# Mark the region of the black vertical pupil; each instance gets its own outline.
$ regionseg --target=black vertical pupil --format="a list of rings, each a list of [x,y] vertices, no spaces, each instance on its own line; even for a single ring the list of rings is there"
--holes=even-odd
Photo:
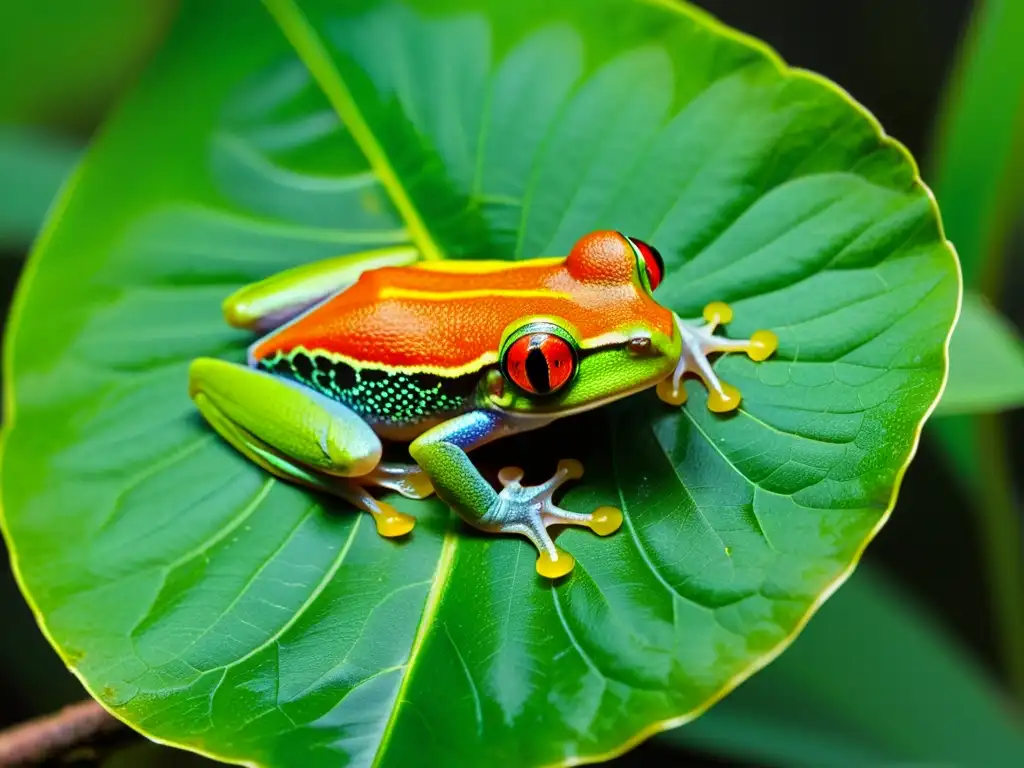
[[[542,335],[538,335],[531,338],[526,359],[526,375],[529,382],[534,391],[539,394],[546,394],[551,390],[549,374],[548,362],[540,346],[546,338]]]

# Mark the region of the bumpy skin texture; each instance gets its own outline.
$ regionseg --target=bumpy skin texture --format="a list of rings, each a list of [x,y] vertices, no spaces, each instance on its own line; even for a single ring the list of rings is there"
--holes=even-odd
[[[484,530],[524,535],[539,549],[538,572],[554,579],[571,571],[573,559],[554,545],[546,527],[561,524],[584,525],[600,535],[610,535],[622,522],[621,512],[607,507],[592,513],[573,513],[555,506],[552,496],[560,485],[583,474],[578,461],[562,461],[552,479],[536,487],[521,486],[521,470],[506,467],[499,476],[505,489],[497,493],[473,466],[467,452],[507,435],[543,426],[558,417],[596,407],[671,378],[668,399],[683,402],[678,380],[687,369],[700,375],[726,407],[735,407],[739,398],[717,381],[704,353],[736,348],[760,355],[768,346],[712,337],[719,318],[690,330],[650,296],[660,277],[661,262],[646,244],[634,245],[621,233],[604,231],[582,237],[567,258],[519,262],[471,262],[386,266],[368,271],[347,286],[348,262],[311,265],[243,289],[224,304],[228,322],[254,329],[273,319],[285,323],[249,348],[249,367],[202,359],[192,365],[190,392],[206,418],[238,450],[280,477],[338,494],[374,515],[382,536],[408,534],[414,521],[371,496],[363,486],[379,483],[413,496],[433,490],[468,522]],[[416,479],[416,468],[379,469],[380,445],[362,433],[411,442],[410,454],[429,479]],[[303,302],[330,296],[301,315]],[[358,471],[337,471],[334,455]],[[395,471],[407,478],[405,484],[393,484]]]
[[[388,428],[421,425],[439,417],[459,412],[469,405],[479,378],[478,370],[452,377],[443,377],[436,374],[362,367],[339,360],[324,350],[309,352],[297,348],[286,354],[277,352],[254,363],[262,369],[279,377],[292,380],[316,392],[347,406],[379,431],[384,431]]]
[[[529,315],[559,318],[571,326],[583,349],[611,335],[622,335],[630,329],[653,328],[669,336],[673,334],[672,314],[637,286],[635,256],[620,234],[597,231],[581,239],[568,258],[519,262],[453,262],[382,268],[363,274],[356,283],[299,320],[266,337],[250,351],[254,363],[299,348],[325,351],[361,367],[394,368],[452,376],[495,363],[502,337],[510,325]]]
[[[272,447],[281,457],[313,472],[344,477],[359,477],[371,471],[380,463],[382,451],[380,441],[365,421],[328,398],[275,376],[216,359],[202,358],[193,362],[190,377],[193,385],[190,392],[202,411],[206,406],[203,401],[214,403],[221,415],[231,423],[243,426],[253,439]]]

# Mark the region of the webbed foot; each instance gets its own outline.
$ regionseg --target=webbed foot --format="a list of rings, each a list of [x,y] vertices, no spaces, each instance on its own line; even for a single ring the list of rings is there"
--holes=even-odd
[[[756,330],[749,339],[731,339],[714,335],[717,328],[732,321],[733,311],[725,302],[712,302],[706,306],[703,313],[705,324],[690,324],[675,316],[675,321],[682,340],[682,351],[674,373],[657,385],[657,393],[660,399],[672,405],[682,405],[688,396],[682,385],[682,376],[688,372],[696,374],[703,382],[708,391],[708,409],[714,412],[723,413],[737,409],[741,400],[741,394],[735,387],[719,379],[707,356],[716,353],[745,352],[751,360],[758,362],[765,360],[776,350],[778,343],[776,335],[768,330]]]
[[[501,470],[498,477],[503,486],[496,502],[480,521],[481,527],[505,533],[518,533],[529,539],[538,548],[539,556],[536,562],[536,570],[542,576],[553,579],[566,575],[573,569],[575,562],[573,557],[556,546],[547,531],[549,525],[577,525],[588,527],[600,536],[610,535],[622,525],[622,513],[614,507],[600,507],[592,513],[577,513],[562,509],[553,503],[553,493],[567,481],[580,478],[583,473],[583,466],[578,460],[567,459],[559,462],[556,473],[545,483],[535,486],[522,486],[523,470],[517,467],[507,467]]]

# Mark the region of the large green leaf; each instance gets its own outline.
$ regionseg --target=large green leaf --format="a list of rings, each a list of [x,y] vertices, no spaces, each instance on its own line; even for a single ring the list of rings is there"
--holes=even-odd
[[[955,261],[910,158],[836,88],[813,76],[788,70],[767,50],[684,6],[605,0],[547,2],[268,2],[269,13],[248,3],[187,3],[169,45],[89,153],[31,260],[11,326],[7,367],[13,383],[2,477],[5,525],[23,587],[59,651],[106,707],[152,737],[233,760],[266,765],[556,763],[594,760],[696,715],[777,654],[845,576],[887,515],[926,414],[940,393],[959,289]],[[659,244],[670,270],[658,298],[687,317],[715,298],[735,304],[734,333],[766,327],[779,331],[780,352],[767,364],[724,358],[717,369],[745,393],[743,411],[725,419],[709,413],[697,386],[681,412],[646,395],[481,451],[477,462],[488,471],[532,453],[538,476],[562,456],[579,456],[589,473],[565,498],[571,509],[618,503],[628,521],[610,540],[570,529],[559,540],[579,561],[572,577],[554,586],[537,578],[526,542],[474,534],[436,502],[396,502],[421,520],[407,544],[379,539],[364,515],[265,476],[214,436],[195,414],[184,389],[188,359],[201,354],[241,359],[248,337],[224,327],[218,304],[236,287],[285,267],[341,253],[412,241],[429,257],[520,257],[564,253],[582,232],[614,226]]]

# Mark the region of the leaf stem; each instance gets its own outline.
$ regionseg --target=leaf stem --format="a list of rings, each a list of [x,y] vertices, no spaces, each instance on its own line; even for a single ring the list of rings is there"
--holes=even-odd
[[[56,713],[29,721],[0,732],[0,766],[38,764],[57,757],[76,747],[83,746],[107,735],[125,728],[124,724],[114,718],[96,702],[90,699],[64,708]]]

